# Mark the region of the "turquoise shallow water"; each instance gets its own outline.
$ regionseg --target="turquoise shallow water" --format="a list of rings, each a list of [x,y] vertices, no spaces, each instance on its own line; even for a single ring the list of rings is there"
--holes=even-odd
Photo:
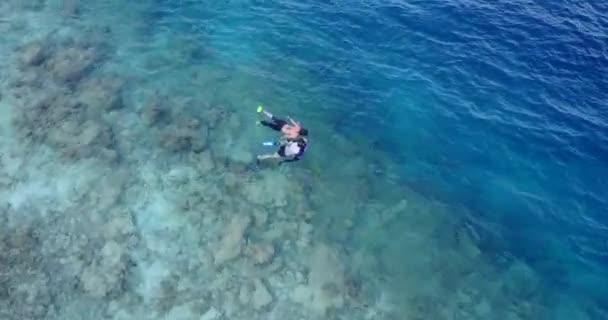
[[[208,4],[193,1],[143,1],[133,5],[114,1],[10,1],[0,5],[0,27],[7,40],[0,50],[12,59],[2,62],[2,196],[1,317],[12,319],[325,319],[606,319],[606,183],[606,81],[602,75],[606,65],[606,7],[584,2],[533,3],[435,2],[264,2],[236,1]],[[311,132],[311,145],[305,160],[281,167],[252,161],[255,154],[268,151],[259,145],[274,134],[255,124],[258,103],[279,115],[296,116]]]

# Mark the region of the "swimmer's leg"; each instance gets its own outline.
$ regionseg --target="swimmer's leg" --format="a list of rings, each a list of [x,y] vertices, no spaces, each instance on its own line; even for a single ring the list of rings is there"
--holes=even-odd
[[[274,115],[269,112],[265,110],[263,110],[264,115],[269,118],[269,121],[265,120],[260,121],[259,123],[272,129],[277,131],[281,131],[281,130],[287,123],[286,121],[278,118],[274,117]]]
[[[258,155],[257,158],[258,160],[273,159],[277,159],[282,157],[277,153],[272,154]]]
[[[275,122],[268,121],[262,120],[264,121],[260,121],[259,123],[265,126],[277,131],[281,131],[282,128],[284,124]]]
[[[262,110],[262,113],[264,113],[264,115],[270,119],[273,119],[274,116],[269,112],[265,110]]]
[[[284,157],[285,157],[285,145],[283,145],[279,147],[278,151],[272,154],[260,155],[256,158],[259,160],[270,159],[278,159]]]

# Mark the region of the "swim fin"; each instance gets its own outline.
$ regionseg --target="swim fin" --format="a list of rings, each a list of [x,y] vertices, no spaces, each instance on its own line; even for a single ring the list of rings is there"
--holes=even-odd
[[[257,113],[261,113],[263,110],[263,108],[260,104],[257,108]]]

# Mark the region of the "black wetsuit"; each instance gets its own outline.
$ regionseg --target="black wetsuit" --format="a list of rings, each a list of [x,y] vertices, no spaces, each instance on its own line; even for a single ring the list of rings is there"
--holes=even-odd
[[[297,143],[299,148],[299,152],[291,158],[282,160],[279,164],[286,162],[294,162],[300,160],[301,158],[304,154],[306,150],[307,146],[307,141],[301,138],[299,138],[290,141],[297,141]],[[286,145],[282,145],[279,149],[277,153],[282,157],[286,157],[285,151]]]
[[[272,129],[280,132],[282,129],[287,123],[287,121],[277,118],[274,116],[272,116],[270,120],[271,121],[265,121],[267,120],[260,121],[261,124],[268,127]]]
[[[288,124],[285,120],[272,116],[269,121],[264,120],[259,123],[274,130],[281,132],[283,127]],[[299,153],[289,159],[282,160],[280,163],[298,161],[303,155],[305,151],[307,146],[307,142],[299,137],[295,139],[288,139],[288,141],[297,141],[300,148]],[[278,155],[284,158],[287,157],[285,153],[285,149],[286,145],[281,145],[278,151],[277,150]]]

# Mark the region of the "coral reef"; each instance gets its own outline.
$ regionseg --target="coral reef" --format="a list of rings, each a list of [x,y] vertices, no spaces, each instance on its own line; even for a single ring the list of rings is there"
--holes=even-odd
[[[13,57],[0,80],[0,145],[0,251],[0,319],[190,319],[213,320],[238,319],[551,319],[546,303],[553,300],[535,272],[522,261],[508,261],[497,267],[488,260],[473,238],[460,229],[445,206],[432,204],[404,187],[381,179],[365,165],[368,156],[361,152],[336,165],[313,159],[295,166],[267,167],[254,165],[254,147],[263,134],[240,106],[252,103],[235,97],[258,96],[264,92],[244,89],[255,82],[237,68],[214,66],[208,56],[214,50],[181,34],[163,33],[138,20],[154,19],[147,2],[121,3],[138,13],[128,17],[114,12],[91,24],[89,5],[79,1],[53,2],[33,1],[0,2],[0,9],[21,17],[9,24],[18,41],[0,48]],[[336,133],[332,153],[347,154],[357,144]],[[52,28],[33,28],[29,17],[43,17]],[[105,49],[115,40],[116,52]],[[128,35],[121,39],[114,29]],[[322,143],[315,146],[323,154]]]
[[[20,81],[13,82],[15,101],[20,107],[16,109],[18,114],[14,117],[14,125],[25,141],[43,142],[60,150],[69,159],[75,160],[94,157],[114,161],[118,159],[118,153],[115,149],[113,129],[102,119],[105,112],[122,107],[122,98],[121,94],[122,82],[115,77],[105,77],[85,79],[95,62],[99,60],[94,47],[82,45],[72,41],[67,48],[53,42],[52,38],[47,37],[42,40],[35,40],[22,47],[18,53],[18,59],[22,68]]]
[[[22,116],[15,119],[15,124],[25,139],[46,143],[60,150],[70,159],[78,159],[107,154],[109,159],[114,159],[116,155],[110,155],[114,150],[114,137],[111,127],[99,119],[87,119],[87,106],[59,94],[43,98],[22,110]]]

